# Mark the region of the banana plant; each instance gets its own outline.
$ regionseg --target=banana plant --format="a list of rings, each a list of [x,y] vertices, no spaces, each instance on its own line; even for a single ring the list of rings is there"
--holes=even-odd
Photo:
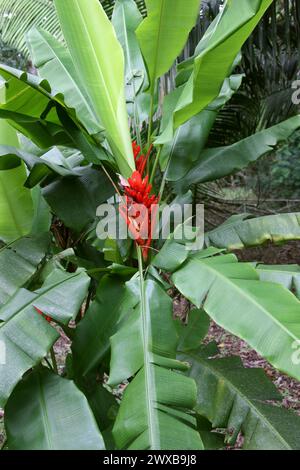
[[[26,32],[26,41],[38,76],[0,65],[3,83],[0,107],[0,120],[16,130],[18,139],[13,142],[3,136],[0,147],[0,182],[3,173],[22,169],[23,180],[6,180],[8,188],[26,191],[34,209],[18,234],[14,224],[0,208],[0,406],[4,408],[6,439],[4,449],[183,450],[221,449],[235,444],[240,433],[244,436],[244,449],[300,449],[300,417],[283,407],[280,394],[261,369],[246,369],[237,357],[220,359],[217,345],[204,342],[211,320],[245,341],[276,368],[300,381],[297,351],[300,340],[299,268],[240,263],[231,251],[268,242],[279,243],[300,238],[300,213],[255,218],[248,214],[237,215],[207,234],[196,244],[198,228],[188,220],[171,227],[166,238],[162,210],[191,203],[193,186],[230,175],[262,157],[300,128],[299,115],[227,147],[208,148],[208,139],[219,112],[240,87],[243,77],[237,70],[241,48],[273,1],[269,0],[228,0],[199,43],[193,56],[181,63],[178,58],[200,13],[201,0],[146,0],[147,14],[143,18],[134,0],[116,0],[111,22],[98,0],[54,0],[63,40],[36,26]],[[117,206],[128,236],[100,236],[98,208],[104,203],[107,211]],[[161,104],[158,94],[159,81],[176,64],[175,86]],[[187,299],[190,308],[183,323],[173,315],[174,293]],[[68,336],[72,349],[62,360],[55,345],[61,335]],[[15,200],[16,212],[23,214],[26,208],[24,200]],[[4,222],[14,235],[7,238],[1,227]],[[51,223],[45,224],[44,207],[51,213]],[[146,236],[142,231],[146,223],[151,227]],[[177,235],[185,227],[184,237]]]

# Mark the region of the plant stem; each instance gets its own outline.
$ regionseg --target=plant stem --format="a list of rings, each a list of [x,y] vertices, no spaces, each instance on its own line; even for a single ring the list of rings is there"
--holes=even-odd
[[[149,116],[148,134],[147,143],[147,148],[149,149],[151,144],[152,126],[154,110],[154,89],[152,88],[150,93],[151,93],[150,109]],[[149,174],[149,159],[147,162],[147,174]]]
[[[142,141],[141,137],[139,121],[137,108],[136,99],[135,97],[134,101],[134,105],[133,103],[134,109],[134,115],[135,127],[136,137],[138,145],[142,148]]]
[[[140,130],[140,126],[138,113],[136,99],[136,94],[134,80],[132,82],[133,97],[134,95],[133,102],[134,121],[136,137],[138,145],[142,148],[142,142]]]
[[[136,250],[137,248],[138,263],[140,278],[140,287],[141,297],[141,301],[144,305],[144,285],[143,266],[142,251],[140,247],[140,246],[137,245]]]
[[[154,110],[154,97],[153,99],[154,90],[151,90],[151,94],[150,109],[149,118],[148,135],[147,144],[147,148],[149,148],[151,143],[152,127],[153,116]]]
[[[169,161],[165,170],[163,174],[163,176],[159,192],[159,199],[161,202],[163,194],[165,188],[166,180],[169,168],[170,160]]]
[[[158,151],[156,155],[152,170],[150,179],[150,183],[152,184],[154,179],[158,163],[159,163],[160,155],[162,150],[162,146],[160,146]]]
[[[145,282],[143,270],[143,264],[142,251],[140,246],[137,246],[137,251],[140,280],[141,309],[142,331],[142,337],[144,348],[144,366],[146,394],[146,406],[148,418],[149,435],[150,445],[150,449],[158,449],[160,448],[157,436],[159,435],[158,428],[158,420],[157,411],[154,405],[156,401],[156,396],[155,389],[156,391],[155,377],[153,367],[154,360],[153,362],[152,352],[149,347],[151,343],[151,323],[149,307],[146,300],[145,286]]]
[[[52,346],[50,350],[51,360],[53,365],[53,369],[56,374],[58,374],[58,368],[55,355],[54,349]]]
[[[53,368],[49,360],[45,357],[44,359],[47,364],[51,370],[52,372],[53,370]]]

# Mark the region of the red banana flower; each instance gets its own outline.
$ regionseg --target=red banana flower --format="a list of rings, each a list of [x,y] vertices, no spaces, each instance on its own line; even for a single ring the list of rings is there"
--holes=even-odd
[[[145,170],[148,159],[152,149],[152,145],[146,155],[140,155],[141,149],[134,140],[132,146],[136,165],[136,169],[123,187],[125,201],[120,206],[120,212],[126,223],[137,244],[142,247],[143,258],[146,260],[153,236],[153,234],[157,212],[157,206],[160,198],[154,194],[151,194],[152,186],[149,182],[149,177],[147,174],[143,179],[143,174]]]

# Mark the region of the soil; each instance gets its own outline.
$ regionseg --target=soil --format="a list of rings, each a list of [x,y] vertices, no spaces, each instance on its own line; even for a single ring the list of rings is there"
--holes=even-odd
[[[275,245],[271,243],[268,243],[263,246],[251,248],[248,248],[235,252],[240,261],[250,262],[254,261],[258,261],[264,264],[300,264],[300,241],[291,241],[287,243],[282,245]]]

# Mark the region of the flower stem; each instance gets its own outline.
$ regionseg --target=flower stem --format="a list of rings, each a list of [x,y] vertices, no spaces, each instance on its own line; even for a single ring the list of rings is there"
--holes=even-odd
[[[160,155],[162,150],[162,146],[160,146],[158,151],[156,155],[152,170],[150,179],[150,183],[152,184],[154,179],[158,163],[159,163]]]
[[[138,263],[140,278],[140,286],[141,298],[141,302],[144,303],[144,285],[143,266],[143,260],[141,247],[138,245],[136,245],[138,259]]]
[[[163,174],[163,178],[162,179],[160,188],[159,193],[159,199],[161,202],[163,194],[165,188],[166,180],[169,168],[169,164],[168,164]]]
[[[151,143],[152,127],[152,125],[154,110],[154,102],[153,93],[155,92],[151,92],[150,110],[149,117],[148,135],[147,143],[147,147],[149,148]]]
[[[140,125],[138,113],[137,104],[136,99],[137,99],[135,87],[134,80],[132,80],[132,85],[133,97],[133,105],[134,123],[136,136],[137,142],[140,147],[142,147],[142,142],[140,130]]]
[[[140,246],[137,246],[138,264],[139,265],[140,281],[141,309],[142,336],[144,357],[144,367],[146,406],[146,410],[148,421],[148,429],[150,445],[150,449],[160,449],[158,417],[157,411],[155,403],[157,403],[156,390],[155,375],[153,366],[154,362],[151,346],[152,346],[150,309],[146,298],[145,281],[143,270],[143,263],[142,250]]]
[[[151,144],[152,126],[153,122],[154,106],[154,90],[151,90],[151,98],[150,105],[149,122],[148,129],[147,148],[149,149]],[[147,174],[149,174],[149,159],[147,162]]]
[[[52,346],[50,350],[51,359],[53,367],[54,372],[57,374],[58,374],[58,368],[56,359],[54,349]]]

